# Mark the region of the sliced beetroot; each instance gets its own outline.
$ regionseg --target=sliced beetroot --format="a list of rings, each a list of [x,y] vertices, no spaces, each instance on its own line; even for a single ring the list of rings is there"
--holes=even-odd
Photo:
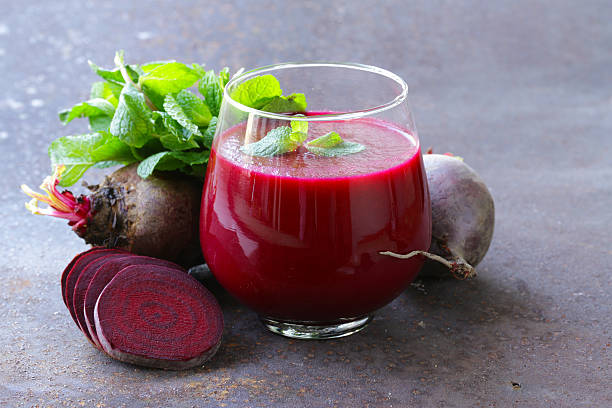
[[[115,249],[97,248],[87,252],[77,259],[73,266],[67,275],[63,291],[64,301],[72,317],[77,325],[76,315],[73,309],[73,298],[74,288],[82,270],[91,262],[103,256],[114,253],[125,253],[127,252]]]
[[[222,311],[213,295],[192,277],[174,268],[151,265],[134,265],[121,270],[103,290],[95,306],[94,315],[97,334],[104,350],[111,356],[122,361],[144,366],[167,369],[187,369],[200,365],[214,355],[220,343],[223,329]]]
[[[92,338],[87,328],[84,315],[84,298],[89,284],[99,268],[103,268],[107,262],[114,259],[127,257],[128,259],[134,256],[130,254],[114,253],[104,253],[104,255],[96,259],[89,262],[81,271],[74,287],[72,299],[72,310],[75,314],[77,324],[89,340],[97,346],[98,345]]]
[[[94,247],[75,256],[64,270],[61,277],[61,286],[62,298],[66,306],[68,306],[66,302],[64,292],[65,294],[65,288],[68,275],[70,271],[78,260],[85,255],[91,252],[102,248],[100,247]]]
[[[94,311],[95,305],[100,294],[108,283],[113,279],[118,272],[127,267],[134,265],[155,265],[164,266],[180,270],[184,272],[183,268],[169,261],[145,256],[129,255],[122,254],[118,257],[110,259],[104,256],[105,261],[102,267],[97,268],[94,275],[90,278],[89,283],[85,291],[83,301],[79,300],[83,305],[85,326],[81,328],[97,346],[101,347],[95,328],[94,315]],[[77,300],[75,293],[75,305]]]

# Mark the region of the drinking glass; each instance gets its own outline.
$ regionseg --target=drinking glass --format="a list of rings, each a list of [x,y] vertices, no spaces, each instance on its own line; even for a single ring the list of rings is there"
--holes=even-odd
[[[398,76],[382,68],[352,63],[284,63],[255,69],[235,76],[227,83],[210,156],[201,206],[200,237],[205,259],[218,281],[228,292],[257,313],[267,328],[286,337],[322,339],[345,336],[363,329],[376,311],[396,298],[415,277],[423,262],[420,256],[405,260],[380,255],[382,251],[406,252],[429,249],[431,235],[431,216],[428,190],[417,133],[407,100],[407,84]],[[303,114],[266,112],[240,104],[235,92],[245,81],[271,74],[280,82],[284,95],[303,93],[309,105]],[[308,124],[307,139],[293,152],[264,157],[244,153],[240,148],[263,139],[272,129]],[[364,150],[340,156],[314,154],[307,142],[334,131],[345,141],[364,145]]]

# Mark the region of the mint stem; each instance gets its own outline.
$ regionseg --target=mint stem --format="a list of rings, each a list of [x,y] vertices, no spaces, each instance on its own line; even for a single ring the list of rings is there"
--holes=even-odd
[[[125,51],[121,50],[116,53],[114,60],[117,67],[118,67],[125,82],[130,84],[135,87],[138,91],[143,93],[145,102],[149,108],[153,111],[157,111],[157,108],[142,90],[140,86],[134,83],[129,75],[125,66],[124,59],[124,52]]]

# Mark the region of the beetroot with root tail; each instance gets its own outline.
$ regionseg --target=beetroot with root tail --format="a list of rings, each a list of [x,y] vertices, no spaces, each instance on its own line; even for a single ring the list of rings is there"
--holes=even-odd
[[[56,188],[66,167],[57,165],[54,175],[46,178],[41,187],[48,195],[37,193],[23,184],[22,190],[34,199],[25,206],[34,213],[67,219],[75,232],[91,245],[123,249],[136,254],[156,257],[172,261],[187,267],[199,264],[203,262],[199,241],[198,223],[202,185],[200,180],[183,174],[165,173],[142,179],[137,173],[137,163],[119,169],[110,175],[99,185],[88,186],[92,194],[76,197],[68,190],[60,191]],[[47,203],[49,208],[38,208],[38,201]]]
[[[215,354],[219,346],[223,330],[222,312],[215,298],[200,283],[183,271],[156,265],[134,265],[121,270],[102,291],[95,306],[94,316],[97,335],[104,350],[112,357],[125,362],[150,367],[175,370],[192,368],[201,365]]]
[[[493,199],[486,185],[474,170],[464,163],[462,159],[449,154],[429,154],[423,156],[431,200],[432,216],[432,240],[429,251],[414,251],[408,254],[398,254],[386,251],[381,253],[401,259],[407,259],[417,255],[424,255],[427,259],[419,274],[419,277],[442,277],[453,276],[458,279],[470,278],[476,275],[475,267],[484,257],[490,245],[493,236],[495,212]]]
[[[484,182],[474,170],[461,159],[451,155],[427,154],[423,155],[430,193],[432,209],[432,240],[430,252],[456,263],[464,263],[476,267],[484,257],[490,245],[494,230],[495,212],[493,198]],[[421,276],[448,276],[448,270],[441,269],[439,263],[428,260],[420,273]],[[473,269],[463,278],[470,277],[476,273]]]

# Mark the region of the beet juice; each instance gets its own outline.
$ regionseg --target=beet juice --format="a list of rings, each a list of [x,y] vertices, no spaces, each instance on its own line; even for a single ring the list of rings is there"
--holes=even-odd
[[[316,156],[300,146],[297,151],[271,157],[254,157],[240,152],[239,147],[245,139],[258,140],[278,124],[273,119],[253,129],[243,122],[218,135],[211,153],[203,196],[200,236],[205,259],[221,285],[237,298],[265,318],[288,322],[308,322],[315,325],[345,321],[365,316],[388,303],[401,293],[415,277],[422,263],[420,257],[401,261],[378,253],[387,250],[404,253],[414,250],[427,250],[430,244],[431,222],[429,199],[419,143],[415,136],[391,123],[374,117],[345,121],[322,121],[309,123],[308,141],[334,130],[345,140],[360,143],[366,147],[362,152],[339,157]]]

